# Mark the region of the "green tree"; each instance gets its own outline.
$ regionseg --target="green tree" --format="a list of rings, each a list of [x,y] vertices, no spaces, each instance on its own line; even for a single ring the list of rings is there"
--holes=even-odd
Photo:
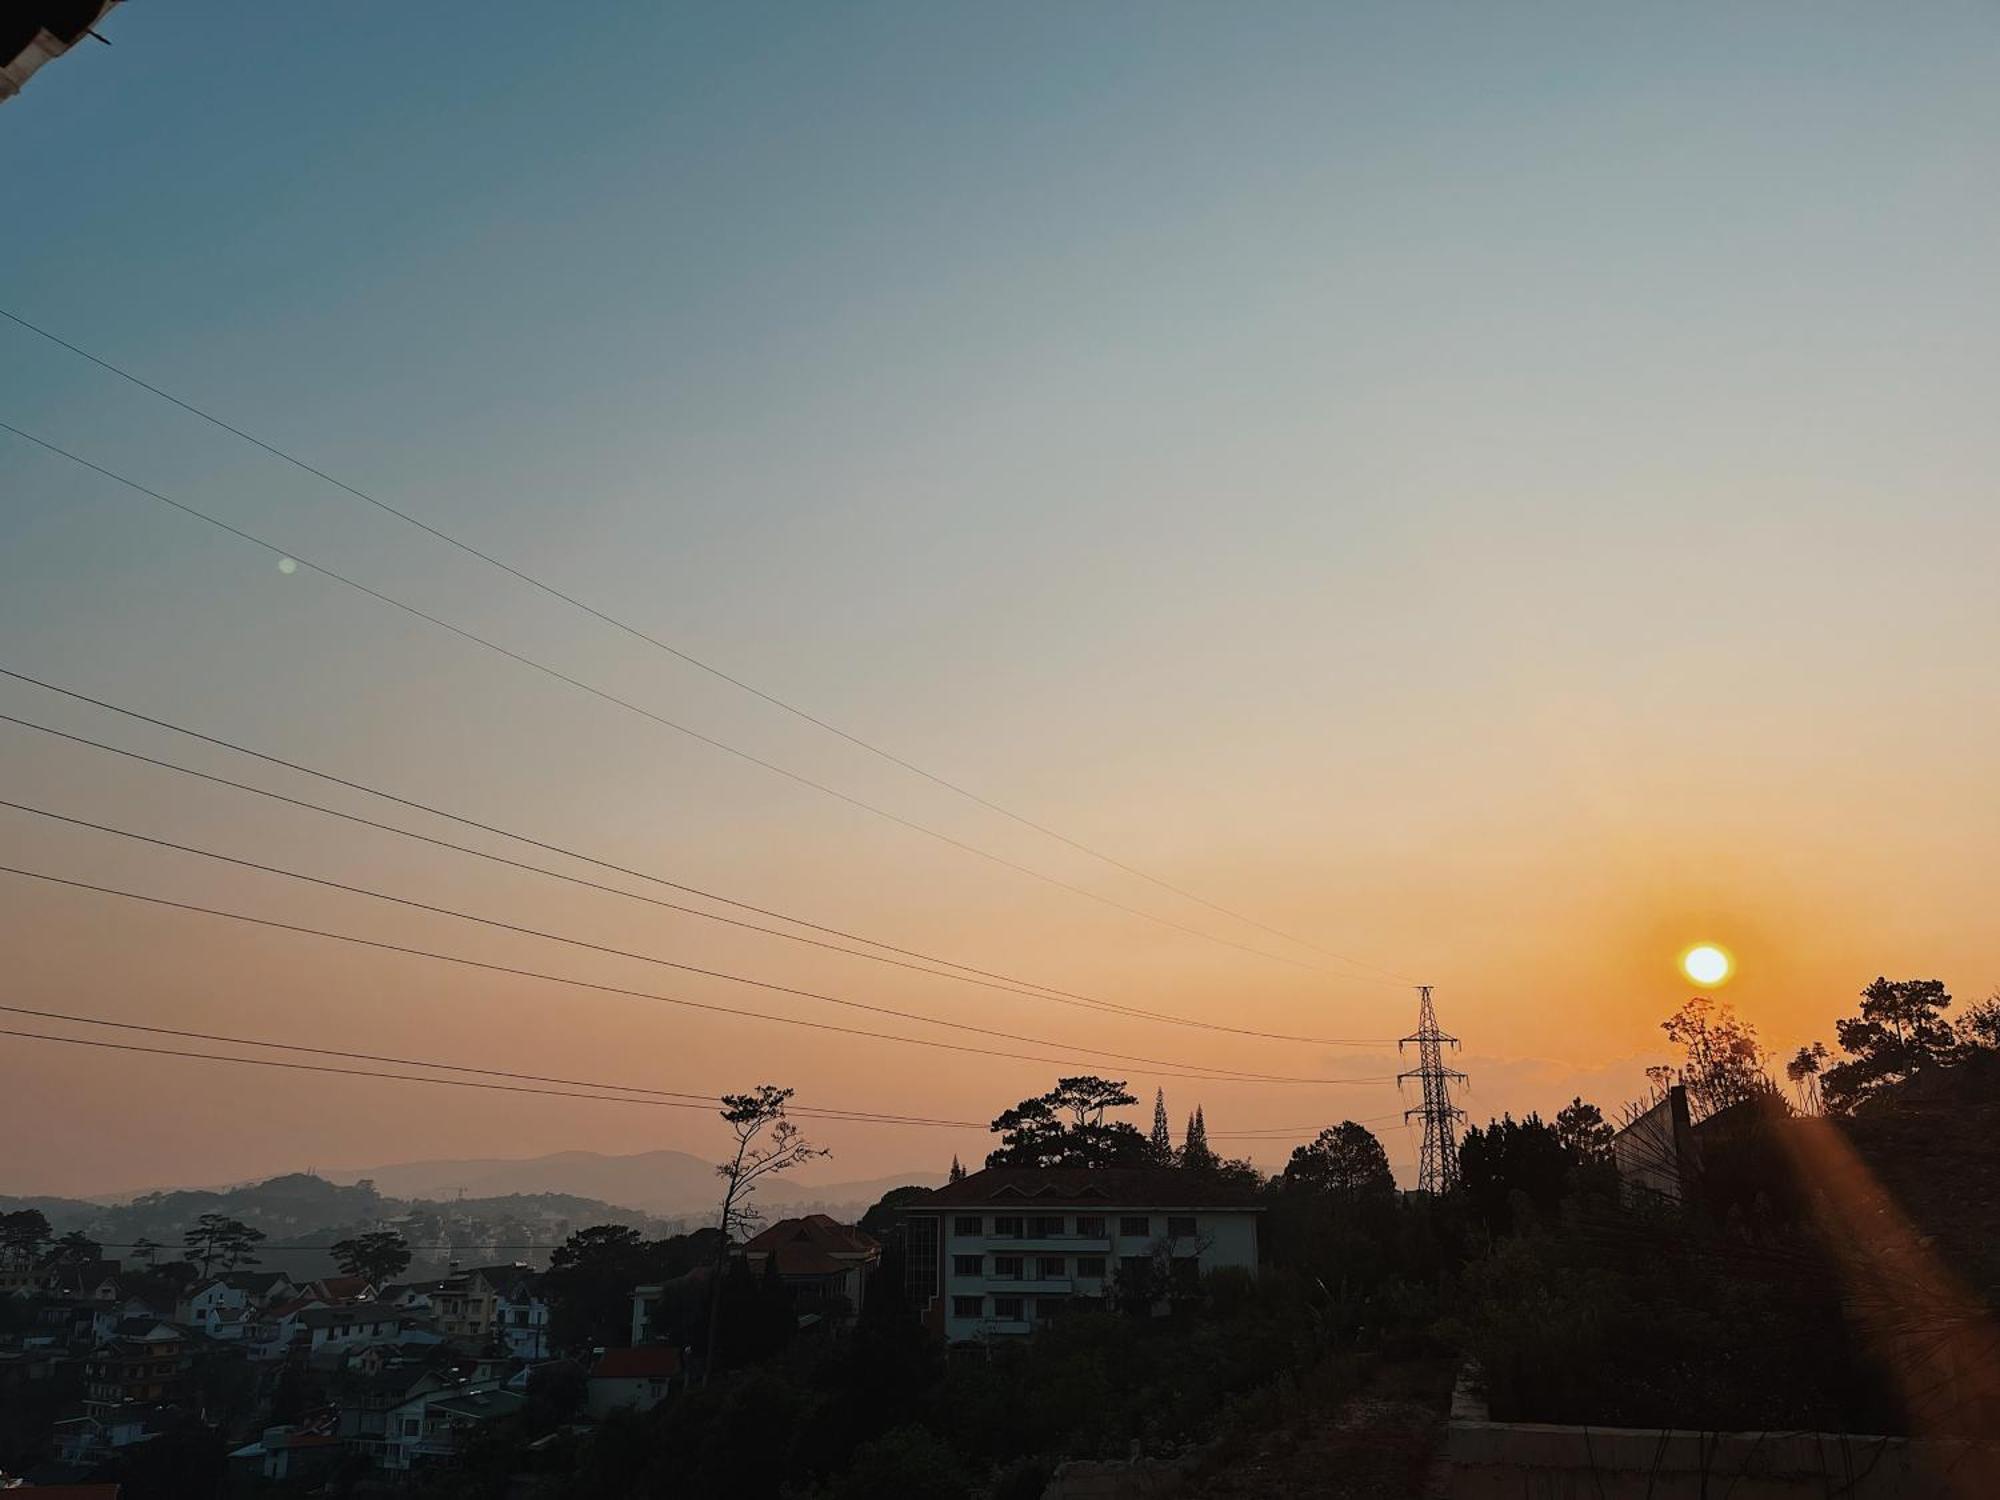
[[[1363,1126],[1350,1120],[1320,1131],[1313,1140],[1294,1149],[1281,1177],[1285,1190],[1315,1193],[1351,1203],[1370,1198],[1386,1198],[1394,1193],[1394,1180],[1385,1151],[1378,1139]]]
[[[1615,1131],[1605,1120],[1599,1107],[1575,1095],[1571,1103],[1558,1112],[1554,1124],[1557,1138],[1578,1166],[1601,1164],[1610,1160]]]
[[[987,1156],[987,1167],[1101,1167],[1145,1165],[1148,1159],[1148,1139],[1126,1122],[1104,1120],[1105,1111],[1136,1103],[1123,1082],[1087,1075],[1060,1079],[1052,1091],[1006,1110],[991,1123],[990,1129],[1001,1136],[1002,1145]]]
[[[386,1230],[369,1232],[336,1242],[330,1247],[333,1258],[343,1274],[361,1277],[379,1287],[404,1271],[411,1262],[411,1252],[401,1233]]]
[[[1821,1088],[1829,1110],[1846,1112],[1920,1070],[1949,1059],[1957,1041],[1942,1013],[1953,999],[1938,979],[1893,981],[1880,976],[1862,992],[1859,1016],[1836,1021],[1837,1041],[1850,1058],[1825,1070]]]
[[[1174,1158],[1169,1119],[1165,1101],[1163,1088],[1156,1088],[1156,1095],[1152,1127],[1149,1139],[1149,1154],[1153,1165],[1164,1166],[1172,1165]]]

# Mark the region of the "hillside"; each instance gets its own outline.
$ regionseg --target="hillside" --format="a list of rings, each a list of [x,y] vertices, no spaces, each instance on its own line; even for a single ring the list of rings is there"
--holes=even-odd
[[[686,1152],[660,1150],[624,1156],[572,1150],[523,1159],[495,1158],[424,1160],[326,1172],[328,1180],[350,1184],[369,1183],[382,1194],[405,1198],[488,1197],[522,1193],[570,1193],[672,1219],[711,1213],[718,1193],[714,1163]],[[818,1208],[867,1208],[892,1187],[913,1184],[932,1186],[941,1183],[944,1173],[931,1169],[857,1181],[821,1180],[804,1174],[773,1180],[761,1187],[758,1200],[766,1206],[809,1205]]]

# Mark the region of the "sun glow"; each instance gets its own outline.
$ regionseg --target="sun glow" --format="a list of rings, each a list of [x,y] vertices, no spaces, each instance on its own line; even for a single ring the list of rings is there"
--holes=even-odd
[[[1710,985],[1720,983],[1729,977],[1734,966],[1726,951],[1712,945],[1700,945],[1689,950],[1682,957],[1681,964],[1685,975],[1698,983]]]

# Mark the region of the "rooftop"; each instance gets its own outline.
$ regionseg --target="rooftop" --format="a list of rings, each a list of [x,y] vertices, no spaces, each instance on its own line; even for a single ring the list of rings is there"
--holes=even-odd
[[[1097,1208],[1196,1209],[1258,1211],[1254,1194],[1244,1186],[1176,1168],[1037,1168],[1001,1167],[983,1169],[932,1191],[928,1197],[905,1206],[910,1210],[979,1207],[1022,1209],[1066,1207]]]
[[[609,1379],[665,1379],[679,1374],[681,1367],[679,1350],[667,1345],[643,1345],[634,1347],[607,1349],[590,1369],[590,1378]]]

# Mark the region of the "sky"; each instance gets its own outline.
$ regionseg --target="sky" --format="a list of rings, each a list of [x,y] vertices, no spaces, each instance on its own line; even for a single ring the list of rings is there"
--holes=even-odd
[[[1427,981],[1467,1074],[1471,1117],[1637,1097],[1698,941],[1735,954],[1726,998],[1780,1051],[1824,1037],[1874,976],[1938,977],[1968,1003],[1998,986],[2000,647],[2000,17],[1990,7],[1722,6],[677,5],[609,7],[556,27],[545,5],[127,6],[0,108],[0,306],[631,625],[1047,830],[952,792],[573,609],[2,319],[0,420],[264,540],[260,547],[0,431],[0,666],[629,868],[1098,1001],[1312,1041],[1272,1041],[1024,997],[812,949],[400,839],[0,723],[5,800],[600,945],[559,943],[0,809],[6,866],[782,1019],[764,1020],[451,964],[0,874],[6,1003],[27,1009],[698,1094],[779,1082],[806,1104],[971,1122],[961,1127],[816,1123],[828,1179],[938,1171],[991,1145],[982,1121],[1071,1071],[1118,1076],[1271,1170],[1319,1125],[1370,1120],[1406,1182],[1415,1168],[1396,1051]],[[341,1078],[0,1037],[0,1193],[85,1193],[435,1157],[720,1147],[708,1112]],[[0,712],[523,859],[532,851],[3,678]],[[1030,1046],[665,967],[656,958],[1033,1039]],[[324,567],[629,703],[625,708],[331,580]],[[17,1015],[8,1029],[238,1051]],[[1033,1055],[1003,1058],[809,1029],[801,1020]],[[673,893],[535,852],[535,860],[659,896]]]

